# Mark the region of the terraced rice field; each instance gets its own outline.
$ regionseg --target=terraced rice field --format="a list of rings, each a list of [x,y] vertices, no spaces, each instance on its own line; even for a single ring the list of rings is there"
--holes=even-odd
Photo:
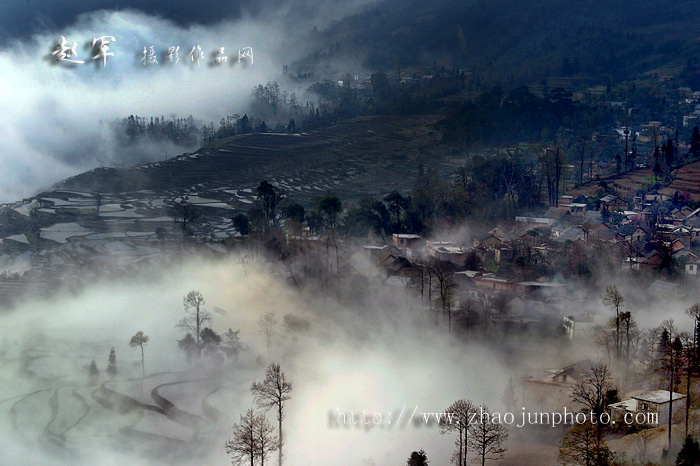
[[[59,342],[56,352],[40,349],[24,351],[17,359],[6,353],[0,357],[0,386],[5,397],[0,400],[0,420],[7,428],[5,435],[30,447],[41,445],[43,449],[61,454],[96,443],[112,445],[117,451],[131,445],[143,453],[181,455],[195,443],[200,445],[209,432],[227,432],[233,420],[232,407],[237,407],[236,399],[249,390],[249,383],[239,384],[230,378],[197,376],[183,372],[170,372],[147,375],[144,379],[118,375],[115,379],[103,375],[91,380],[84,368],[66,362]],[[80,344],[76,342],[72,344],[81,362]]]
[[[127,270],[162,254],[163,245],[156,232],[160,230],[173,237],[180,235],[170,203],[184,200],[196,206],[203,218],[197,227],[196,238],[218,251],[215,243],[237,234],[233,229],[231,219],[236,213],[250,209],[255,200],[255,188],[264,179],[284,190],[290,200],[311,208],[317,198],[330,191],[339,195],[346,205],[366,195],[384,195],[394,189],[410,189],[417,175],[419,165],[445,172],[455,168],[447,157],[439,133],[431,126],[436,117],[365,117],[304,134],[248,134],[220,140],[194,154],[183,154],[167,161],[128,168],[98,168],[58,183],[53,189],[26,200],[7,205],[0,209],[0,272],[23,274],[28,271],[41,272],[35,276],[71,276],[79,268],[88,265],[101,269],[108,267]],[[27,286],[0,279],[0,298],[10,299]],[[51,294],[51,284],[34,279],[33,292]]]

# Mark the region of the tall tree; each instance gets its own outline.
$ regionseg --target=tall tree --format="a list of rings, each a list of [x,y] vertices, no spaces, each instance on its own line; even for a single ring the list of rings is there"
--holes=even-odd
[[[401,232],[402,230],[402,214],[409,206],[409,200],[403,196],[396,190],[394,190],[388,195],[384,198],[384,202],[386,202],[389,208],[396,220],[396,230],[394,231]]]
[[[598,444],[600,444],[606,425],[600,421],[601,415],[605,412],[608,405],[614,397],[610,396],[618,392],[612,382],[612,375],[607,365],[599,362],[592,365],[591,369],[585,372],[581,380],[572,387],[571,394],[572,401],[579,403],[588,411],[590,411],[596,420],[595,425]]]
[[[484,466],[487,460],[501,460],[508,449],[502,445],[508,437],[508,429],[505,424],[498,422],[491,422],[491,417],[487,405],[482,405],[479,409],[480,415],[476,416],[479,421],[471,425],[473,441],[470,446],[471,451],[475,452],[482,466]]]
[[[266,375],[264,380],[260,382],[254,382],[251,387],[256,403],[259,407],[266,410],[273,409],[277,410],[278,430],[278,466],[282,466],[283,450],[284,438],[282,425],[284,417],[284,407],[286,402],[291,398],[290,393],[292,390],[292,383],[287,380],[285,375],[278,363],[271,363],[266,370]]]
[[[689,155],[695,159],[700,158],[700,131],[696,125],[693,129],[692,134],[690,140]]]
[[[174,218],[181,224],[182,234],[183,241],[191,232],[188,228],[197,223],[201,219],[201,214],[195,206],[185,199],[181,199],[180,201],[173,200],[171,204]]]
[[[588,410],[599,416],[605,411],[608,392],[615,389],[612,380],[612,375],[607,365],[603,363],[595,363],[589,370],[585,372],[581,380],[572,387],[571,397],[573,401],[581,404]]]
[[[602,297],[603,304],[609,307],[614,313],[614,320],[615,330],[614,334],[615,348],[615,362],[619,365],[621,361],[622,349],[622,336],[621,332],[622,320],[622,309],[625,299],[615,285],[608,285]]]
[[[266,232],[271,227],[278,227],[280,218],[277,210],[286,198],[285,192],[271,184],[266,180],[262,180],[256,190],[256,200],[257,206],[261,209]]]
[[[685,434],[688,435],[689,411],[691,400],[691,385],[692,375],[697,375],[700,371],[700,353],[699,349],[700,341],[700,303],[695,303],[686,309],[686,313],[693,319],[693,330],[692,334],[688,339],[686,347],[686,356],[687,360],[686,371],[686,404],[685,409],[686,413],[685,420]]]
[[[183,305],[186,316],[179,322],[177,326],[185,330],[194,339],[196,356],[199,361],[201,354],[201,334],[206,324],[212,321],[212,315],[202,307],[206,302],[204,297],[200,291],[192,290],[183,297]]]
[[[261,316],[258,320],[258,325],[260,332],[264,335],[266,342],[266,348],[268,353],[271,346],[272,340],[275,334],[276,334],[278,321],[274,313],[269,312]]]
[[[682,369],[683,359],[683,347],[681,339],[682,335],[678,332],[672,319],[668,319],[662,323],[657,332],[659,336],[657,350],[657,372],[661,378],[661,382],[662,386],[667,384],[669,392],[668,428],[668,449],[671,450],[672,438],[673,394],[679,382],[679,375]]]
[[[141,354],[141,375],[143,379],[145,373],[144,350],[144,346],[146,346],[149,340],[149,337],[145,335],[143,331],[138,331],[130,340],[130,347],[135,348],[140,346]]]
[[[436,279],[435,283],[437,287],[438,294],[438,298],[442,311],[447,313],[448,321],[448,333],[451,333],[452,322],[452,305],[456,284],[454,281],[454,273],[448,263],[435,259],[429,262],[430,273]]]
[[[339,196],[329,193],[317,200],[317,209],[324,219],[326,226],[330,230],[330,234],[326,238],[326,253],[327,261],[330,262],[329,255],[329,240],[332,239],[336,254],[336,273],[339,269],[339,259],[338,248],[336,238],[336,229],[338,222],[338,218],[342,211],[342,203]],[[330,270],[330,263],[329,266],[329,272]]]
[[[276,451],[278,447],[278,439],[273,434],[274,428],[265,415],[266,414],[260,414],[255,416],[254,423],[253,434],[256,444],[258,457],[260,466],[265,466],[265,463],[270,453]]]
[[[328,227],[333,231],[337,226],[338,217],[342,211],[342,203],[340,199],[337,195],[329,193],[323,196],[318,200],[317,205],[318,210],[325,218]]]
[[[112,377],[116,376],[118,372],[116,355],[114,347],[112,347],[109,354],[108,361],[107,369],[106,370],[108,374]]]
[[[474,415],[477,411],[477,407],[469,400],[460,399],[451,404],[445,411],[444,415],[440,420],[440,430],[441,434],[452,433],[456,433],[455,448],[451,457],[451,462],[457,466],[466,466],[468,463],[468,454],[470,442],[470,427],[474,419]]]
[[[258,448],[257,446],[255,428],[256,421],[254,411],[250,407],[245,415],[241,415],[239,423],[234,424],[233,429],[233,437],[225,442],[225,447],[227,454],[231,455],[233,464],[242,465],[248,462],[250,466],[255,466]]]

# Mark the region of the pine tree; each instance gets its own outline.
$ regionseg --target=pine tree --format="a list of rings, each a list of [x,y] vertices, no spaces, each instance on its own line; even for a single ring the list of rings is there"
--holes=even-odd
[[[429,461],[425,452],[422,448],[418,451],[413,451],[407,461],[407,466],[428,466]]]
[[[92,383],[95,383],[99,377],[100,372],[97,366],[95,361],[93,360],[90,365],[89,368],[89,373],[90,379]]]
[[[676,458],[676,466],[683,466],[700,465],[700,444],[689,435],[685,439],[684,443]]]
[[[108,365],[106,370],[108,374],[112,377],[116,376],[118,372],[116,356],[115,350],[112,346],[109,356],[108,361]]]
[[[694,158],[700,157],[700,131],[697,126],[695,126],[692,133],[690,141],[689,155]]]

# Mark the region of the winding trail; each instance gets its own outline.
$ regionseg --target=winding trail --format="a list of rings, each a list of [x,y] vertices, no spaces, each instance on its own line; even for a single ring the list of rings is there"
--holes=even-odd
[[[208,379],[197,379],[193,380],[189,380],[172,382],[159,385],[152,389],[151,395],[154,400],[163,410],[165,415],[174,421],[196,430],[202,421],[201,417],[180,409],[173,403],[159,394],[159,389],[167,386],[204,381]]]

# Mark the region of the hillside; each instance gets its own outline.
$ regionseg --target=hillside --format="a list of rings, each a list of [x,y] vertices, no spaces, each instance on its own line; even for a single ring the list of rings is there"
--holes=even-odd
[[[596,79],[615,80],[652,70],[667,68],[682,68],[690,58],[698,55],[698,19],[700,15],[700,3],[687,1],[669,3],[659,0],[625,1],[579,0],[563,3],[553,0],[523,3],[514,0],[468,1],[445,0],[434,2],[388,0],[360,14],[345,18],[323,31],[311,33],[311,39],[316,41],[316,52],[297,65],[300,69],[332,59],[360,59],[367,68],[392,70],[440,64],[450,67],[454,66],[478,73],[484,79],[496,78],[500,82],[511,85],[536,80],[549,76],[592,76]]]
[[[604,182],[620,196],[630,201],[638,189],[646,189],[655,182],[653,173],[651,168],[644,168],[635,170],[620,176],[613,176],[567,190],[567,194],[575,196],[581,195],[596,196],[597,192],[601,189],[600,182]],[[685,165],[673,171],[673,180],[658,191],[671,198],[677,192],[688,194],[693,202],[700,202],[700,162],[694,162]]]
[[[437,117],[420,117],[369,117],[355,119],[312,132],[299,134],[245,134],[217,141],[211,146],[161,162],[126,168],[98,168],[63,181],[34,197],[3,207],[0,213],[0,271],[10,276],[31,271],[29,282],[0,276],[0,298],[15,297],[23,291],[50,293],[58,276],[63,280],[79,278],[79,266],[86,266],[95,273],[110,273],[115,270],[127,271],[151,260],[161,260],[164,246],[179,242],[180,228],[169,203],[187,199],[202,215],[195,234],[215,253],[224,251],[216,242],[236,235],[231,220],[235,213],[248,210],[255,200],[254,190],[262,180],[268,180],[284,190],[290,200],[311,208],[317,198],[328,192],[338,194],[346,205],[366,195],[377,195],[411,187],[417,175],[419,164],[442,171],[452,168],[439,134],[432,126]]]

